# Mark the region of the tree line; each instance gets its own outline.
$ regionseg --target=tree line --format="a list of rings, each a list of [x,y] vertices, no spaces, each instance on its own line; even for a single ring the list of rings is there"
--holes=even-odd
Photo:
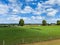
[[[50,23],[52,24],[48,24],[46,20],[42,20],[42,25],[44,26],[53,24],[52,25],[54,24]],[[19,24],[20,26],[24,26],[24,20],[22,19],[20,19]],[[57,20],[57,23],[54,25],[60,25],[60,20]]]

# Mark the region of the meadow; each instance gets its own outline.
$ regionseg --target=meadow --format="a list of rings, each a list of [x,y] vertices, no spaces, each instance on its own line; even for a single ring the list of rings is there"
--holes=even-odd
[[[51,40],[60,39],[60,26],[33,26],[29,25],[31,26],[27,25],[29,26],[22,26],[24,27],[19,26],[15,27],[0,27],[0,45],[3,45],[3,39],[5,41],[5,45],[17,45],[25,43],[29,43],[38,42],[47,41]]]

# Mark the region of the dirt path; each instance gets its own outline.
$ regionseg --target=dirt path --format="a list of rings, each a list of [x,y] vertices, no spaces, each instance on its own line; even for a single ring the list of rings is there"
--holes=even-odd
[[[36,43],[26,44],[19,44],[22,45],[60,45],[60,39],[58,40],[54,40],[50,41],[40,42]]]

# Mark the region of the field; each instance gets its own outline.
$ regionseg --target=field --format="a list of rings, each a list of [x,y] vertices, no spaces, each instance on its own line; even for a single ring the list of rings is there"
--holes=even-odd
[[[28,43],[39,42],[51,40],[60,39],[60,26],[24,26],[22,27],[19,26],[15,27],[0,27],[0,45],[3,45],[3,39],[5,43],[5,45],[18,45],[24,43]]]

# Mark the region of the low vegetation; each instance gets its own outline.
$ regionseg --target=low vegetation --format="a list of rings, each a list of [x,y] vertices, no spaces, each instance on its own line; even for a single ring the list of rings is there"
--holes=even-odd
[[[5,45],[17,45],[23,43],[29,43],[41,41],[44,41],[56,39],[60,39],[60,26],[28,26],[30,25],[21,27],[20,26],[14,27],[0,27],[0,45],[3,45],[3,39],[5,41]]]

